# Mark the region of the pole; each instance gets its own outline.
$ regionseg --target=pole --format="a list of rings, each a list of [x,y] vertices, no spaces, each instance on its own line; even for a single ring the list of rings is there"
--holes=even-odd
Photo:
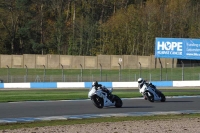
[[[160,61],[160,81],[162,81],[162,65]]]
[[[80,63],[81,69],[81,83],[82,81],[83,69],[81,64]]]
[[[121,64],[119,63],[118,62],[119,66],[119,81],[121,81]]]
[[[160,79],[162,82],[162,65],[160,68]]]
[[[43,65],[44,69],[43,82],[45,81],[46,72],[45,67],[45,65]]]
[[[64,81],[64,76],[63,65],[61,63],[62,71],[62,81]]]
[[[182,66],[182,81],[184,81],[184,64],[181,60]]]
[[[26,81],[24,82],[28,82],[27,81],[28,69],[26,64],[25,66],[26,68]]]
[[[7,69],[8,67],[7,72],[7,81],[9,84],[9,73],[10,75],[9,70],[9,66],[7,64]]]
[[[102,82],[102,66],[99,62],[100,68],[100,78]]]
[[[140,68],[140,72],[139,77],[141,77],[141,63],[139,61]]]
[[[168,64],[170,63],[166,63],[166,82],[168,79],[168,69],[167,71],[168,68]]]

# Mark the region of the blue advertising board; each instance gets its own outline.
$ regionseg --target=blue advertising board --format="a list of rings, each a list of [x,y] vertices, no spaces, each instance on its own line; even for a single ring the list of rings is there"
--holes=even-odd
[[[156,38],[155,45],[155,58],[170,58],[187,59],[191,59],[200,60],[200,39],[182,38]]]

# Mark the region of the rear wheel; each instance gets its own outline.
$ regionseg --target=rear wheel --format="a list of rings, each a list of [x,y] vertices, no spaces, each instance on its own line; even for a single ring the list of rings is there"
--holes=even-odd
[[[122,100],[120,100],[122,99],[115,95],[112,96],[114,97],[113,100],[115,103],[115,107],[117,108],[121,108],[123,104]]]
[[[96,95],[95,94],[92,98],[93,104],[98,108],[103,108],[104,104],[104,102],[103,98],[100,97]]]
[[[161,102],[165,102],[166,100],[166,96],[165,98],[164,94],[161,93],[160,95],[161,99]]]

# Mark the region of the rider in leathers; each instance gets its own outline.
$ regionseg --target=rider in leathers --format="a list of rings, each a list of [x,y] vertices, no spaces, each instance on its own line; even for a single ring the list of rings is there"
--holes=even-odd
[[[150,86],[155,89],[157,88],[153,85],[153,84],[149,82],[150,83],[145,82],[147,81],[141,78],[138,79],[139,89],[141,89],[145,83],[146,86]],[[142,94],[145,100],[147,100],[147,98]]]
[[[96,90],[100,89],[105,92],[107,93],[109,99],[112,99],[112,95],[108,89],[106,87],[101,85],[100,83],[99,85],[97,81],[96,80],[94,83],[93,81],[92,88],[94,86]]]

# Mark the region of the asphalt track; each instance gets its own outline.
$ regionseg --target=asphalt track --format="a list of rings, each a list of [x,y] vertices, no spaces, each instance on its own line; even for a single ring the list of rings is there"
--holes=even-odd
[[[84,100],[75,100],[53,101],[36,101],[20,102],[0,103],[0,123],[26,122],[35,121],[45,120],[66,119],[74,119],[85,118],[98,117],[121,116],[146,115],[164,114],[175,113],[200,113],[200,96],[187,96],[185,97],[167,97],[166,102],[154,102],[152,103],[148,101],[141,98],[123,99],[123,104],[122,108],[109,107],[105,107],[101,109],[96,108],[92,103],[92,101],[88,99]]]

